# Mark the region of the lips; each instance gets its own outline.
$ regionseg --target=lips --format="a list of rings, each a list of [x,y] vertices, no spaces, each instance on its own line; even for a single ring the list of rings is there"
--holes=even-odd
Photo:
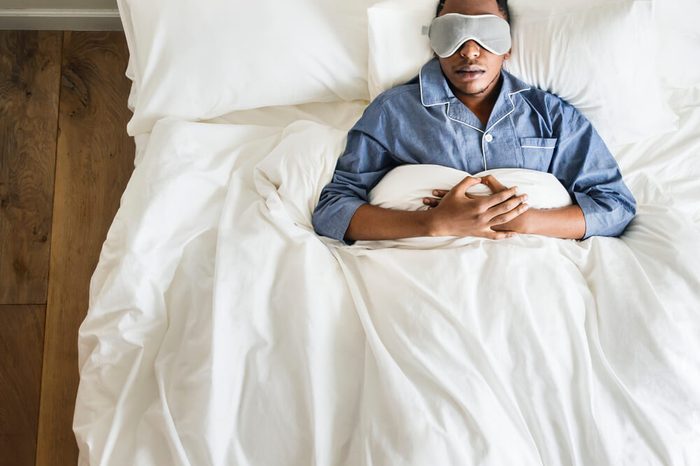
[[[455,72],[459,78],[463,81],[470,81],[479,79],[485,73],[485,69],[479,66],[475,65],[465,65],[455,69]]]
[[[485,72],[485,69],[481,67],[474,65],[466,65],[468,66],[463,66],[456,69],[457,72]]]
[[[463,69],[457,69],[456,72],[458,78],[462,81],[471,81],[476,80],[480,78],[484,75],[485,71],[477,68],[466,67]]]

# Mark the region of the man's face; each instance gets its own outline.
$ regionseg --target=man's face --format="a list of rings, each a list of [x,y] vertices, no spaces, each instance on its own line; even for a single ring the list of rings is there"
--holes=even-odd
[[[477,97],[483,97],[488,95],[496,88],[504,60],[510,56],[510,52],[501,56],[494,54],[483,48],[476,41],[470,40],[463,44],[454,54],[446,58],[439,58],[443,72],[450,82],[456,94]],[[503,13],[499,10],[496,0],[447,0],[444,7],[439,16],[449,13],[456,13],[470,15],[494,14],[505,19]]]

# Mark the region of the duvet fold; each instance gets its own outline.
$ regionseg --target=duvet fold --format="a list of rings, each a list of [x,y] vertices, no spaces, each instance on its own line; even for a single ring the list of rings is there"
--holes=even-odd
[[[285,465],[410,466],[427,465],[700,465],[700,274],[699,228],[644,172],[629,181],[639,200],[638,215],[621,238],[592,238],[582,242],[525,235],[501,241],[456,237],[431,246],[417,242],[357,242],[352,247],[315,235],[309,221],[315,198],[329,179],[346,131],[303,120],[285,127],[159,121],[128,186],[91,283],[90,309],[79,333],[81,379],[74,422],[82,465]]]

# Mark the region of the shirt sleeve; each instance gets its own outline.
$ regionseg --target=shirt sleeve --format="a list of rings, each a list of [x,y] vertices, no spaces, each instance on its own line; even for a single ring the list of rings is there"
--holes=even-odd
[[[381,141],[381,135],[386,133],[385,123],[380,110],[369,107],[362,118],[349,133],[345,150],[338,160],[332,180],[323,189],[311,220],[315,230],[320,235],[325,236],[352,244],[354,241],[345,241],[344,237],[353,215],[360,206],[368,202],[368,194],[387,172],[399,164]],[[371,127],[373,135],[368,134]]]
[[[584,239],[594,236],[620,236],[636,214],[636,200],[624,182],[617,163],[602,139],[592,125],[580,112],[570,105],[564,105],[562,112],[562,125],[556,150],[552,162],[552,173],[559,179],[582,210],[585,218],[586,228]]]

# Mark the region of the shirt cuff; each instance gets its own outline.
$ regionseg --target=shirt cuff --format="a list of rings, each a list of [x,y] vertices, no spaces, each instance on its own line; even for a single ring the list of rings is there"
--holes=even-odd
[[[586,227],[585,234],[582,239],[586,239],[592,236],[604,236],[613,237],[621,235],[634,214],[629,212],[621,205],[615,202],[611,202],[612,205],[600,205],[590,196],[586,194],[578,192],[573,192],[577,203],[582,210],[584,215]]]
[[[360,198],[346,198],[337,202],[332,207],[327,206],[321,218],[315,219],[315,225],[317,233],[343,242],[348,245],[352,245],[356,241],[346,241],[344,238],[352,218],[359,207],[368,203]]]

